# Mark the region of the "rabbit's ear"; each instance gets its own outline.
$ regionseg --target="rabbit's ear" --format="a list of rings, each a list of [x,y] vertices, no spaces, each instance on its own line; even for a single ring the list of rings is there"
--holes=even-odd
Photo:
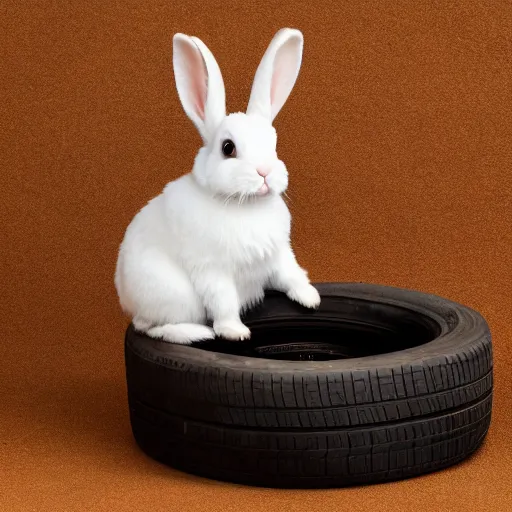
[[[196,126],[205,142],[209,140],[226,115],[224,82],[218,65],[214,57],[208,48],[200,39],[179,33],[173,36],[173,62],[176,85],[179,97],[186,114]]]
[[[267,118],[272,122],[283,106],[292,90],[298,76],[302,60],[303,42],[303,36],[300,30],[285,28],[276,33],[261,61],[256,73],[246,114],[259,114]]]

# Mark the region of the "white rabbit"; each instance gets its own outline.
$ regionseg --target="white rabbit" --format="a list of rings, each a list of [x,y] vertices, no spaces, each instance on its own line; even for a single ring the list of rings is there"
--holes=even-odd
[[[281,29],[273,38],[257,70],[246,114],[236,113],[226,116],[224,83],[216,60],[201,40],[178,33],[173,37],[173,65],[178,94],[184,109],[201,134],[204,144],[197,155],[191,172],[171,182],[135,216],[126,231],[119,253],[115,278],[115,284],[123,311],[131,316],[135,329],[152,337],[183,344],[220,337],[231,340],[249,339],[250,331],[241,321],[241,312],[263,300],[265,288],[281,291],[307,308],[318,308],[321,296],[310,283],[306,271],[299,266],[290,245],[290,213],[281,195],[287,189],[288,177],[286,167],[276,154],[276,131],[271,124],[287,99],[296,81],[302,59],[303,35],[296,29]]]

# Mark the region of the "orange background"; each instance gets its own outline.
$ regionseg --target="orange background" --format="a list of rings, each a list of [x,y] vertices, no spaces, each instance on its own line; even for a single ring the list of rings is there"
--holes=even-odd
[[[1,222],[0,249],[2,272],[0,371],[0,509],[6,511],[294,511],[339,510],[364,511],[512,511],[512,358],[510,313],[512,309],[512,5],[507,1],[392,1],[267,2],[157,1],[20,2],[4,0],[1,8],[0,45],[3,56],[0,77]],[[245,109],[255,68],[274,33],[283,25],[301,28],[306,39],[303,67],[293,94],[276,120],[280,156],[288,164],[295,252],[314,280],[363,281],[413,288],[442,295],[478,309],[488,320],[494,337],[496,390],[492,427],[483,448],[469,461],[446,471],[404,482],[361,488],[323,491],[282,491],[246,488],[191,477],[160,465],[144,456],[134,444],[128,421],[123,361],[123,335],[127,323],[118,306],[113,281],[118,244],[131,217],[170,180],[189,170],[200,140],[179,104],[172,73],[171,36],[178,31],[199,36],[214,51],[225,76],[229,111]]]

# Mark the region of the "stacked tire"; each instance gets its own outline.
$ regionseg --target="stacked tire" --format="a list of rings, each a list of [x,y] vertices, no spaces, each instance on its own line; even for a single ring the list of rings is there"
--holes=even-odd
[[[155,459],[183,471],[210,478],[259,486],[295,488],[336,487],[402,479],[442,469],[462,461],[478,448],[487,434],[491,418],[493,376],[491,338],[487,324],[479,313],[467,307],[433,295],[381,286],[354,284],[325,283],[316,285],[322,296],[322,307],[313,313],[306,312],[283,296],[273,296],[243,320],[261,331],[277,322],[299,323],[332,320],[339,310],[344,322],[350,321],[347,311],[389,322],[394,321],[394,312],[406,311],[408,321],[416,316],[431,326],[432,338],[419,344],[414,340],[404,349],[369,356],[321,361],[297,361],[277,360],[211,351],[204,346],[179,346],[151,339],[129,327],[124,340],[130,416],[134,436],[141,449]]]

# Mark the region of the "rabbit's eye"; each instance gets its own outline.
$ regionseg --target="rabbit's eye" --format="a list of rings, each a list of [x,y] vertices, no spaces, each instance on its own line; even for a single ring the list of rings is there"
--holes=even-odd
[[[235,145],[232,140],[227,139],[222,142],[222,150],[223,154],[227,157],[236,157],[236,149]]]

